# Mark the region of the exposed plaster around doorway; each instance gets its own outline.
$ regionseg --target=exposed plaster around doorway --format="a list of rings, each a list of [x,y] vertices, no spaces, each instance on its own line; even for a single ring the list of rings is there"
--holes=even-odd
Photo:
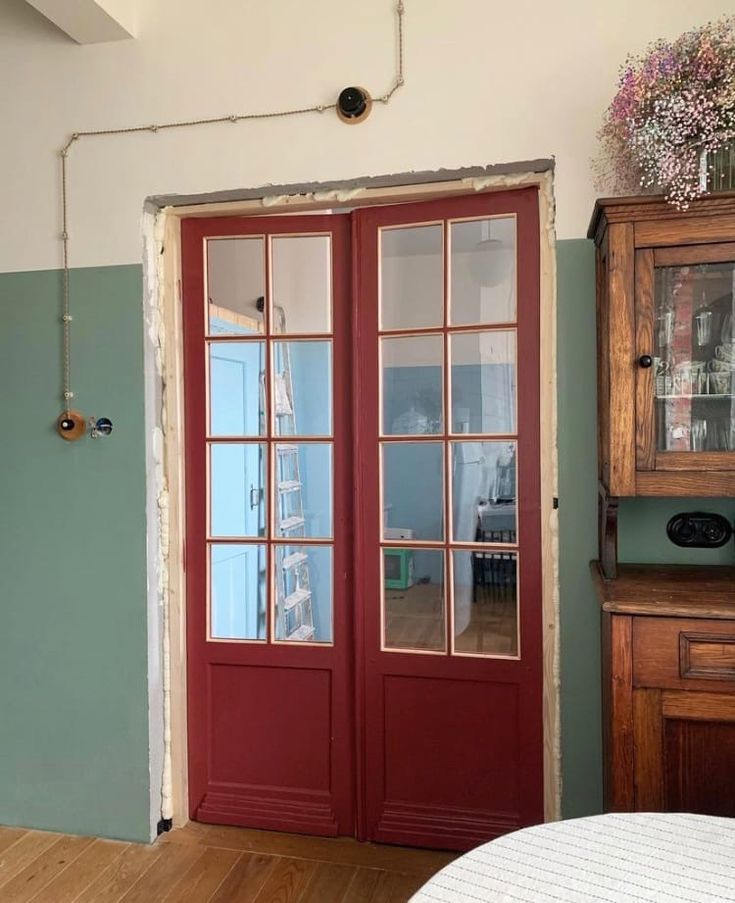
[[[546,820],[560,818],[561,784],[559,673],[558,513],[552,505],[557,491],[556,336],[556,267],[552,160],[536,160],[516,164],[375,177],[335,183],[273,186],[201,196],[170,196],[149,198],[144,213],[145,346],[148,566],[150,750],[152,826],[160,817],[173,818],[175,826],[187,822],[186,639],[184,552],[183,364],[180,307],[180,221],[183,216],[258,215],[267,207],[269,214],[404,202],[533,185],[539,188],[541,275],[541,444],[544,690],[544,775]]]

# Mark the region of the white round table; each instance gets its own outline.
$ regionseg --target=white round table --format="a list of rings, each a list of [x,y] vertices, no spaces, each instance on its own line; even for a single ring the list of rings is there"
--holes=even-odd
[[[463,855],[439,872],[411,898],[411,903],[592,903],[722,903],[735,901],[735,819],[683,814],[636,813],[603,815],[536,826],[507,835]]]

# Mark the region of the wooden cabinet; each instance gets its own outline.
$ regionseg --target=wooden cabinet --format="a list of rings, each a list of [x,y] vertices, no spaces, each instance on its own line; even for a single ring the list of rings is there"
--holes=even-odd
[[[607,577],[615,577],[617,498],[631,496],[735,496],[735,195],[717,195],[692,203],[688,210],[680,211],[656,197],[598,200],[589,232],[597,247],[598,375],[598,429],[601,541],[600,555]]]
[[[596,564],[592,566],[603,610],[603,701],[605,768],[605,807],[607,811],[685,811],[735,817],[735,568],[637,565],[620,565],[617,580],[604,580]]]

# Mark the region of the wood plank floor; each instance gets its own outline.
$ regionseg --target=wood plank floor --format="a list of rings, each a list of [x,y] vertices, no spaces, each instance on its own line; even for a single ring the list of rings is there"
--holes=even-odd
[[[152,846],[0,827],[0,902],[5,903],[205,903],[405,903],[429,877],[454,858],[454,854],[360,843],[346,838],[320,838],[193,823],[164,835]]]

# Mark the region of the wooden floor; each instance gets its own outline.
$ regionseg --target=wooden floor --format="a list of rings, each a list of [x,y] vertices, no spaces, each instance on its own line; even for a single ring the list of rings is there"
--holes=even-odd
[[[349,839],[327,839],[193,823],[163,836],[152,846],[0,827],[0,902],[5,903],[227,903],[404,903],[430,876],[454,858],[454,854],[358,843]]]

